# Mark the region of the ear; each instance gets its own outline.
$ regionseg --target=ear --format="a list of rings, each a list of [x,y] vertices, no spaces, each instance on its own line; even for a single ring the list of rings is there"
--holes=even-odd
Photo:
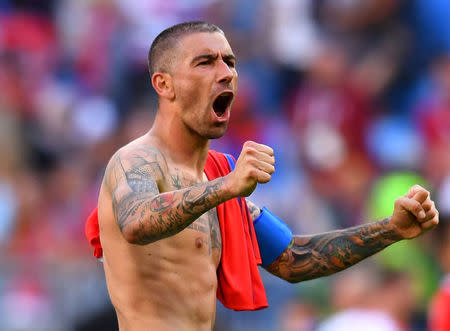
[[[173,100],[175,96],[174,87],[173,89],[172,79],[171,75],[167,73],[157,72],[153,74],[152,79],[152,85],[159,96],[166,99]]]

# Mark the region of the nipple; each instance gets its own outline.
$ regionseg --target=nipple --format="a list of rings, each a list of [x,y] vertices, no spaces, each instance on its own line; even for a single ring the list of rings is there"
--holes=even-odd
[[[203,242],[202,238],[197,238],[195,242],[195,246],[198,248],[201,248],[203,244]]]

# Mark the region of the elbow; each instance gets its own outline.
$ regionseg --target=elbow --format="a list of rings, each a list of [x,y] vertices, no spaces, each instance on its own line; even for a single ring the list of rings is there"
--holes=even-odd
[[[126,240],[127,243],[132,244],[138,244],[139,242],[138,238],[133,231],[128,231],[124,229],[122,231],[123,238]]]
[[[301,277],[290,277],[288,278],[283,279],[291,284],[296,284],[306,280],[309,280]]]
[[[122,233],[123,237],[129,244],[136,245],[147,245],[157,240],[152,240],[153,236],[145,234],[138,230],[134,229],[130,226],[129,226],[122,229]]]
[[[316,277],[311,277],[307,275],[303,274],[294,274],[286,277],[282,277],[282,279],[290,283],[291,284],[296,284],[305,281],[310,280],[315,278]]]

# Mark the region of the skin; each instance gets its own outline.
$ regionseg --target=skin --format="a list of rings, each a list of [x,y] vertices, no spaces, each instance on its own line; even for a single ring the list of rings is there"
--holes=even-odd
[[[149,132],[117,151],[107,166],[99,197],[99,219],[101,243],[103,247],[104,268],[110,297],[117,313],[120,330],[212,330],[215,318],[217,281],[216,272],[222,252],[221,236],[215,206],[237,196],[248,197],[259,183],[269,182],[275,169],[274,151],[268,146],[249,141],[244,144],[234,171],[227,176],[208,181],[203,172],[209,148],[209,140],[220,137],[225,133],[231,109],[218,119],[212,108],[214,98],[223,91],[229,91],[235,95],[237,90],[237,75],[233,53],[225,37],[220,33],[195,33],[183,37],[179,43],[171,70],[153,73],[152,84],[159,96],[159,109],[154,123]],[[438,214],[428,192],[417,186],[395,202],[395,210],[391,218],[358,227],[310,236],[294,236],[290,246],[266,269],[280,278],[293,282],[325,276],[343,269],[402,239],[415,237],[435,226],[438,221]],[[260,209],[248,200],[252,218],[258,217]]]

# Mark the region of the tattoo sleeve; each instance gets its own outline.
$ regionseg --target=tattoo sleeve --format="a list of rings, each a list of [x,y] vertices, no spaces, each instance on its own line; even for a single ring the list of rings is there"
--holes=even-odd
[[[164,177],[164,172],[161,168],[161,156],[160,152],[140,150],[134,153],[123,155],[119,153],[114,157],[107,168],[105,176],[113,176],[114,180],[110,181],[116,185],[110,187],[113,209],[116,220],[124,236],[130,243],[144,245],[176,234],[188,226],[203,213],[230,198],[225,196],[223,188],[224,178],[218,178],[212,181],[198,184],[190,187],[169,192],[160,193],[156,178]]]
[[[281,278],[293,283],[329,275],[349,267],[381,250],[400,239],[388,226],[389,219],[385,219],[373,223],[331,232],[309,236],[294,236],[288,248],[271,264],[267,268],[268,271]]]

